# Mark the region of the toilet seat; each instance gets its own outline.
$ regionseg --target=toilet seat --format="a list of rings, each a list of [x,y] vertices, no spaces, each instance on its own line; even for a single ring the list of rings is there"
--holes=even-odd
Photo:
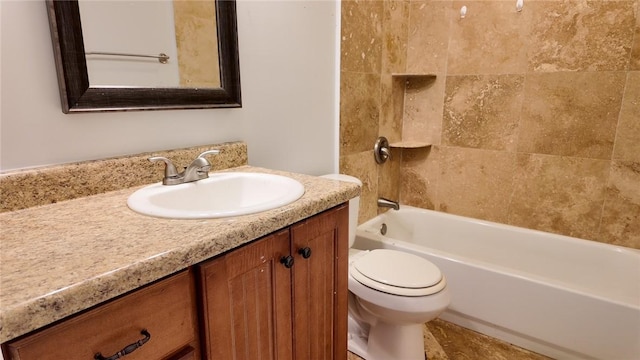
[[[383,292],[395,295],[413,297],[432,295],[442,290],[446,285],[446,281],[439,268],[427,260],[416,255],[389,249],[378,249],[362,253],[351,263],[350,274],[358,282],[370,288]]]

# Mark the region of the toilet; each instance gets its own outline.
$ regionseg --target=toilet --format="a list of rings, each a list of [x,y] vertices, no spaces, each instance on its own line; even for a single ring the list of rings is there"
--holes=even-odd
[[[359,197],[349,201],[349,259],[348,350],[367,360],[425,360],[422,324],[436,318],[450,304],[450,294],[446,284],[446,279],[437,266],[425,259],[416,255],[389,249],[359,250],[353,248],[358,218]],[[362,184],[360,180],[351,176],[340,174],[330,174],[321,177]]]

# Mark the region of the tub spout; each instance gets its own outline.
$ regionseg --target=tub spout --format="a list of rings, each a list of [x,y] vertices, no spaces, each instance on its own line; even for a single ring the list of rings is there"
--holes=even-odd
[[[377,205],[380,207],[384,207],[391,208],[395,210],[399,210],[399,203],[394,201],[383,198],[379,198],[377,201]]]

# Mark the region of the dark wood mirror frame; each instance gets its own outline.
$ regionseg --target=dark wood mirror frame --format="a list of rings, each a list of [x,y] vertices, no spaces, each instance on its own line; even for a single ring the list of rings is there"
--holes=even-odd
[[[221,88],[165,88],[143,87],[91,87],[89,83],[79,8],[77,0],[46,0],[53,45],[54,54],[62,103],[63,113],[84,112],[140,110],[185,109],[220,108],[241,107],[240,79],[237,32],[236,5],[235,0],[216,0],[216,9],[220,65]]]

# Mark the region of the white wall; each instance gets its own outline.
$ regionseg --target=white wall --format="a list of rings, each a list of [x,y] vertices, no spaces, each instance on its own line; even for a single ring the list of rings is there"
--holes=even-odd
[[[225,109],[62,114],[61,109],[46,10],[43,1],[14,1],[2,0],[0,14],[1,51],[0,167],[1,171],[101,158],[227,141],[242,140],[249,144],[249,164],[277,169],[313,174],[335,171],[337,167],[337,88],[336,49],[340,6],[333,1],[255,1],[239,0],[238,17],[243,109]]]

